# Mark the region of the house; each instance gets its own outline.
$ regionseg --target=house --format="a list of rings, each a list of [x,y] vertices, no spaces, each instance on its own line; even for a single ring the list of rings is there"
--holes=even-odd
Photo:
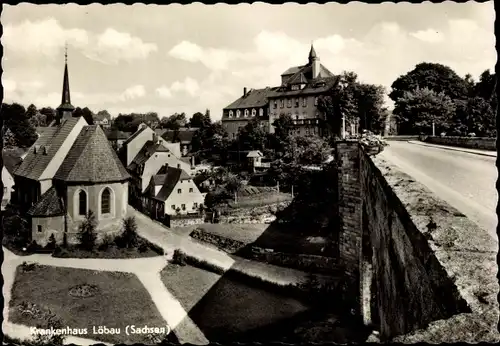
[[[123,144],[132,134],[132,133],[120,131],[115,129],[116,130],[106,131],[106,135],[110,143],[115,150],[120,150]]]
[[[232,138],[236,137],[240,128],[245,126],[252,119],[258,119],[266,127],[270,133],[274,132],[273,122],[282,115],[288,114],[293,120],[295,133],[305,135],[319,134],[326,135],[327,131],[325,116],[318,108],[319,97],[328,93],[339,83],[339,79],[330,72],[320,61],[312,44],[307,64],[288,68],[281,76],[281,85],[276,87],[268,87],[264,89],[250,90],[248,93],[245,87],[241,97],[223,109],[222,123]]]
[[[133,183],[130,186],[130,191],[131,203],[135,204],[146,189],[152,176],[156,174],[165,166],[175,167],[183,170],[187,172],[191,172],[192,168],[190,163],[180,159],[168,149],[164,142],[151,140],[146,142],[139,152],[127,167],[129,174],[131,174]]]
[[[110,128],[112,123],[111,118],[112,117],[108,114],[99,112],[99,113],[93,115],[93,121],[94,125],[98,125],[102,127],[104,129],[108,129]]]
[[[171,216],[176,215],[180,215],[197,214],[204,203],[205,196],[201,193],[190,175],[182,169],[171,167],[166,167],[165,171],[161,174],[153,175],[143,197],[146,204],[153,218],[162,219],[167,215]]]
[[[127,167],[141,150],[148,141],[158,142],[162,144],[166,147],[177,157],[181,157],[181,151],[179,143],[172,143],[167,141],[161,137],[157,135],[155,131],[145,124],[144,123],[139,126],[137,131],[124,141],[123,141],[121,149],[119,151],[119,156],[123,164]]]
[[[15,202],[21,212],[27,215],[32,233],[32,239],[41,245],[46,244],[52,233],[58,243],[66,238],[69,243],[75,242],[78,228],[88,212],[93,210],[98,224],[98,229],[103,231],[108,227],[119,224],[126,215],[128,202],[128,183],[130,176],[114,151],[100,126],[96,125],[88,125],[83,117],[73,117],[73,107],[70,100],[68,70],[66,62],[64,74],[62,102],[58,109],[54,124],[43,133],[29,150],[26,156],[14,173]]]
[[[18,166],[22,163],[22,159],[19,152],[18,154],[13,150],[8,150],[4,149],[2,152],[3,166],[1,174],[1,178],[3,183],[3,197],[1,203],[1,211],[5,210],[5,208],[9,203],[11,199],[11,195],[13,191],[14,183],[14,173]]]
[[[181,127],[178,131],[168,130],[164,131],[161,137],[165,140],[170,143],[179,143],[181,152],[181,156],[185,157],[190,153],[192,148],[191,144],[194,133],[199,129],[197,128],[189,128]]]
[[[265,160],[264,156],[261,151],[257,150],[253,150],[253,151],[248,152],[247,157],[249,167],[251,168],[254,173],[258,170],[271,168],[270,167],[270,163],[263,160]]]

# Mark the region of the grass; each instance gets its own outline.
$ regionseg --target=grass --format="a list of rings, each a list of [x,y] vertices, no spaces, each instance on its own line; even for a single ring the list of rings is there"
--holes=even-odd
[[[187,311],[191,310],[198,302],[211,288],[220,278],[221,276],[218,274],[192,266],[186,265],[169,264],[162,270],[161,275],[162,280],[166,288],[168,289]]]
[[[124,328],[128,325],[147,326],[165,326],[166,323],[151,300],[150,296],[136,276],[128,273],[108,272],[36,265],[32,270],[24,272],[20,265],[17,269],[16,277],[12,291],[12,298],[10,302],[10,318],[12,322],[29,326],[35,326],[42,321],[22,314],[17,307],[24,302],[34,304],[41,309],[49,309],[59,318],[63,325],[72,328],[88,328],[88,338],[97,339],[102,341],[116,344],[121,343],[145,343],[147,340],[139,335],[125,335]],[[81,284],[95,285],[98,289],[98,293],[92,297],[84,298],[77,298],[70,295],[69,290],[73,287]],[[92,327],[101,325],[110,328],[121,328],[121,333],[117,335],[92,335]]]
[[[291,195],[283,193],[270,192],[268,193],[264,193],[252,195],[244,196],[239,196],[237,202],[231,200],[228,204],[229,210],[252,208],[256,207],[265,206],[282,202],[291,201],[292,199]]]

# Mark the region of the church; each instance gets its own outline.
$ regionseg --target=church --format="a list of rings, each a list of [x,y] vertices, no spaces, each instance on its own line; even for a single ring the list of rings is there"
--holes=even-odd
[[[22,163],[14,172],[14,190],[15,202],[21,212],[28,216],[33,240],[40,245],[45,245],[52,233],[59,244],[66,234],[67,243],[74,243],[77,238],[78,228],[88,212],[92,211],[96,217],[98,231],[116,227],[126,215],[128,202],[128,185],[130,177],[108,140],[100,125],[89,125],[83,117],[73,117],[74,106],[71,104],[67,58],[66,54],[61,104],[57,109],[56,119],[40,136],[28,152]]]

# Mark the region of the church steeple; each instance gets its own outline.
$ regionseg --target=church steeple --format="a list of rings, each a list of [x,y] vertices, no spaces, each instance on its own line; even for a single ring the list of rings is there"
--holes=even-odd
[[[309,62],[311,65],[313,61],[317,59],[318,59],[317,55],[313,46],[313,43],[311,43],[311,48],[309,54]]]
[[[69,79],[68,75],[67,56],[67,45],[65,48],[65,65],[63,81],[62,97],[61,104],[57,109],[58,113],[58,123],[61,119],[71,117],[73,112],[75,108],[71,103],[70,96]]]

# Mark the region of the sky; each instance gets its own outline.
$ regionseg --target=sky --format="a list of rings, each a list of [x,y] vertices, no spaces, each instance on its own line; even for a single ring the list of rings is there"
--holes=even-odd
[[[1,19],[4,31],[1,41],[4,48],[2,84],[4,88],[4,102],[17,102],[26,106],[32,103],[39,107],[57,107],[61,101],[65,44],[68,48],[68,63],[72,105],[76,107],[88,107],[95,112],[106,109],[115,117],[120,113],[141,112],[157,112],[160,117],[182,112],[188,115],[209,109],[214,120],[221,119],[222,109],[241,96],[244,87],[257,89],[280,84],[280,76],[288,67],[306,64],[311,42],[324,66],[336,74],[346,71],[355,71],[362,82],[383,85],[389,93],[390,86],[397,77],[410,71],[420,62],[435,62],[449,66],[461,76],[470,73],[475,79],[486,69],[494,70],[496,59],[494,28],[495,11],[493,1],[484,3],[456,3],[448,1],[437,4],[427,2],[419,4],[401,3],[366,4],[358,2],[346,4],[295,4],[271,5],[263,3],[229,5],[225,4],[155,5],[136,4],[131,6],[121,4],[80,6],[75,4],[59,5],[3,5]],[[392,104],[386,97],[387,107]]]

